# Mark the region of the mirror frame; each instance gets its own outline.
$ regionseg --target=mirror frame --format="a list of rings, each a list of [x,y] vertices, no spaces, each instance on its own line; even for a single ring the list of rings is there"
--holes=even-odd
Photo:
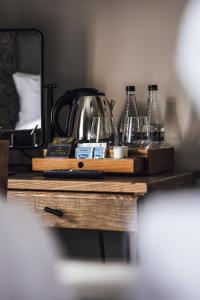
[[[33,31],[39,34],[40,35],[41,43],[40,56],[41,54],[41,62],[40,66],[41,74],[41,82],[40,86],[41,90],[40,102],[41,114],[41,143],[36,146],[20,146],[13,146],[9,145],[10,149],[41,149],[44,143],[45,139],[45,120],[44,113],[45,115],[44,106],[44,38],[43,34],[39,29],[33,28],[0,28],[0,32],[29,32]],[[18,130],[1,130],[1,131],[5,136],[5,138],[0,138],[0,140],[4,140],[7,139],[11,142],[11,135],[16,132],[22,133],[28,133],[26,132],[31,130],[27,129],[20,129]]]

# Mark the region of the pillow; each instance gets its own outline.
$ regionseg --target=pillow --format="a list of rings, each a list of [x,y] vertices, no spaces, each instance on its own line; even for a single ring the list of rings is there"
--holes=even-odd
[[[13,74],[13,77],[19,97],[20,101],[20,106],[19,119],[16,125],[15,129],[33,129],[32,124],[38,125],[38,128],[41,128],[41,80],[40,75],[36,75],[23,73],[18,72]]]

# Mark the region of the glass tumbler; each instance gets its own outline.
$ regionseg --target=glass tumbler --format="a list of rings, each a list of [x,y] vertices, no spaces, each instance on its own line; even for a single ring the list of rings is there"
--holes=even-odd
[[[115,123],[113,117],[93,117],[92,120],[90,134],[90,142],[95,142],[97,143],[102,142],[106,142],[109,148],[110,145],[111,146],[117,145],[119,143],[118,139],[118,135],[117,128],[115,125]]]
[[[143,147],[149,147],[150,143],[150,127],[147,116],[143,116],[139,118],[140,120],[141,136],[140,146]]]
[[[139,147],[141,142],[141,135],[140,118],[138,117],[127,117],[124,123],[123,131],[122,133],[122,137],[121,141],[122,145],[127,145],[131,147]]]

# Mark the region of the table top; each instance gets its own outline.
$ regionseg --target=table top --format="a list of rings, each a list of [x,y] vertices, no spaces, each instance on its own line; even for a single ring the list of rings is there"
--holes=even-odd
[[[74,179],[51,179],[43,177],[41,173],[31,172],[27,173],[21,172],[9,176],[8,181],[8,190],[29,190],[52,191],[94,192],[113,193],[131,193],[143,195],[150,191],[154,190],[174,188],[194,183],[197,176],[197,172],[191,171],[175,171],[151,176],[135,176],[137,175],[129,176],[131,175],[126,176],[122,175],[114,176],[108,176],[103,179],[82,180]]]

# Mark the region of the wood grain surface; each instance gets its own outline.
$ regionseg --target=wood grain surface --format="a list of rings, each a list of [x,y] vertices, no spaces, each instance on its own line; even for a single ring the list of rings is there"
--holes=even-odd
[[[98,180],[81,180],[51,179],[47,179],[40,175],[34,176],[30,176],[29,174],[21,176],[13,176],[9,178],[8,185],[8,189],[27,190],[33,190],[56,191],[69,191],[92,192],[97,192],[120,193],[132,193],[143,194],[147,192],[147,184],[141,180],[136,182],[133,177],[132,180],[129,178],[109,178]]]
[[[85,159],[83,160],[70,158],[66,159],[62,158],[32,158],[32,171],[39,171],[59,169],[63,169],[84,170],[95,170],[102,171],[108,173],[138,173],[144,170],[143,167],[143,158],[135,158],[128,159],[114,159],[110,158],[100,159]]]
[[[120,231],[126,231],[131,227],[132,232],[137,230],[137,201],[138,197],[134,195],[122,194],[79,193],[65,192],[41,192],[35,191],[34,193],[30,191],[9,191],[8,196],[8,201],[13,203],[13,201],[18,203],[23,202],[36,212],[42,218],[46,225],[62,228],[71,228]],[[60,211],[64,214],[62,218],[43,211],[46,206]]]
[[[43,219],[46,225],[64,228],[95,229],[100,230],[126,231],[130,228],[130,224],[133,231],[137,231],[137,207],[143,200],[142,196],[151,191],[188,187],[194,183],[197,176],[197,172],[172,172],[160,175],[136,177],[130,176],[126,177],[120,176],[109,176],[102,180],[70,180],[46,179],[41,174],[29,173],[18,173],[9,177],[8,183],[8,201],[13,201],[19,203],[23,201]],[[48,213],[43,210],[45,206],[59,210],[65,215],[62,218]]]
[[[173,189],[174,187],[183,186],[192,183],[194,183],[197,176],[197,172],[187,171],[186,172],[182,171],[183,172],[172,172],[151,176],[108,176],[102,180],[93,180],[51,179],[47,179],[40,174],[42,173],[36,173],[32,172],[28,173],[17,173],[9,177],[8,182],[8,189],[11,190],[15,189],[18,190],[29,190],[52,191],[64,191],[87,192],[96,192],[117,193],[131,193],[144,195],[150,190],[155,190],[169,188]]]

